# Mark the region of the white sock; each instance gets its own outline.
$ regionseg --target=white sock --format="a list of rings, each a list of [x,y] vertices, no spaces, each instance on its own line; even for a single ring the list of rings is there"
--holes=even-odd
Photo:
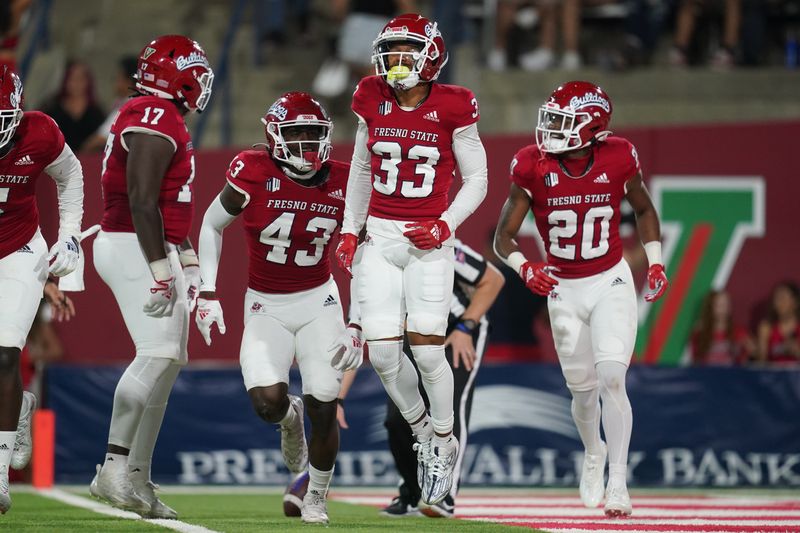
[[[601,411],[599,401],[599,390],[597,388],[587,391],[570,391],[573,397],[571,407],[572,416],[587,454],[598,455],[602,452],[600,432],[600,415]]]
[[[418,442],[424,442],[434,437],[433,427],[430,419],[427,415],[417,422],[409,424],[414,435]]]
[[[422,383],[430,401],[430,415],[433,425],[434,431],[439,434],[448,434],[452,433],[454,422],[453,397],[454,393],[454,380],[452,371],[445,355],[445,349],[443,345],[412,345],[411,349],[422,379]]]
[[[279,423],[280,426],[285,427],[292,426],[290,425],[294,424],[297,417],[297,413],[293,407],[290,400],[289,405],[286,413]]]
[[[609,475],[608,484],[622,485],[625,486],[627,478],[627,464],[619,464],[609,463]]]
[[[104,463],[102,467],[104,469],[124,469],[127,473],[128,469],[128,456],[126,455],[112,453],[106,452],[106,455]]]
[[[135,479],[144,478],[145,482],[150,480],[150,469],[154,450],[163,420],[167,405],[167,401],[181,367],[180,365],[173,363],[168,367],[157,381],[144,410],[130,450],[128,465],[131,473]]]
[[[0,470],[7,469],[9,468],[10,462],[14,447],[16,435],[16,431],[0,431]]]
[[[327,471],[318,470],[313,465],[309,464],[309,481],[308,490],[312,492],[312,490],[324,495],[327,493],[334,470],[333,468]]]
[[[418,388],[418,376],[411,363],[402,352],[402,341],[368,341],[370,361],[374,369],[379,376],[387,393],[397,407],[404,419],[410,423],[417,420],[425,414],[425,405]]]
[[[433,446],[436,447],[441,447],[439,446],[447,447],[455,445],[456,439],[452,434],[448,434],[450,435],[444,436],[434,435],[433,440]]]
[[[608,447],[608,457],[609,465],[626,465],[628,461],[628,452],[632,427],[632,409],[625,389],[626,365],[613,361],[604,361],[596,365],[600,386],[600,393],[602,400],[602,421]]]

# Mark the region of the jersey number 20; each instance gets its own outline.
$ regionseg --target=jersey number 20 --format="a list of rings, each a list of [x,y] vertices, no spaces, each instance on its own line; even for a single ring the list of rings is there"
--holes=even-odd
[[[572,210],[558,210],[551,212],[548,216],[548,222],[551,227],[549,233],[549,253],[556,257],[569,260],[583,259],[588,260],[603,256],[609,251],[609,232],[610,220],[614,213],[612,206],[598,206],[588,210],[583,218],[579,258],[576,244],[561,244],[559,239],[571,239],[577,234],[579,214]],[[595,230],[599,224],[599,235],[595,236]]]

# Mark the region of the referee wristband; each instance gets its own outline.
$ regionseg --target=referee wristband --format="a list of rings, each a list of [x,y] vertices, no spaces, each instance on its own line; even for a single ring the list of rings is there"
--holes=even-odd
[[[344,399],[342,398],[336,398],[336,400],[337,404],[343,407],[344,407]]]

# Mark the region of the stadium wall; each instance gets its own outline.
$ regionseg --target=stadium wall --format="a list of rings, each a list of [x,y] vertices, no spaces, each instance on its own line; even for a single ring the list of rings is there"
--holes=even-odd
[[[797,266],[800,262],[796,217],[800,196],[800,162],[793,151],[800,134],[800,120],[773,123],[629,129],[618,133],[629,138],[638,149],[645,177],[664,220],[665,256],[672,286],[666,297],[653,306],[640,305],[641,321],[636,357],[649,363],[678,364],[701,298],[710,287],[726,287],[733,296],[735,319],[747,325],[759,318],[774,283],[797,278]],[[130,359],[134,351],[109,289],[102,283],[91,266],[86,268],[86,292],[74,296],[79,315],[68,324],[57,324],[69,362],[106,363]],[[213,347],[207,347],[193,326],[190,341],[191,359],[237,359],[241,336],[247,248],[238,223],[226,230],[218,290],[226,315],[227,335],[215,337]],[[533,140],[530,136],[484,137],[489,160],[490,192],[482,207],[458,231],[459,238],[482,251],[508,191],[508,166],[515,152]],[[197,155],[195,185],[196,209],[191,237],[196,244],[203,211],[225,183],[224,172],[236,149],[204,151]],[[99,221],[102,211],[99,176],[101,156],[82,157],[86,184],[86,210],[84,228]],[[39,195],[43,231],[50,242],[54,238],[57,224],[57,204],[52,182],[43,178],[41,187],[53,190]],[[540,255],[532,232],[521,239],[521,246],[532,258]],[[352,145],[336,145],[333,156],[349,161]],[[347,299],[347,281],[336,271],[343,297]],[[87,262],[91,264],[91,244],[84,246]]]

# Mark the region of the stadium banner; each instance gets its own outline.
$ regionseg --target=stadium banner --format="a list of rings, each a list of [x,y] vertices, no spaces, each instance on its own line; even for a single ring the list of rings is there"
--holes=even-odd
[[[797,422],[797,407],[800,403],[800,370],[767,370],[680,368],[634,365],[629,372],[628,389],[635,417],[630,452],[629,483],[636,486],[800,487],[800,426]],[[570,414],[570,399],[557,365],[490,365],[480,370],[474,395],[469,441],[463,463],[463,486],[576,486],[583,450]],[[290,479],[280,453],[280,435],[275,426],[261,421],[252,410],[237,368],[214,369],[186,368],[180,375],[172,393],[151,469],[156,483],[285,485]],[[56,482],[88,485],[98,464],[103,460],[115,386],[123,369],[119,367],[79,367],[57,366],[48,371],[48,405],[56,412]],[[346,402],[346,419],[351,429],[341,430],[341,446],[335,472],[334,486],[393,485],[397,480],[383,425],[386,399],[381,383],[370,367],[361,370]],[[299,394],[299,376],[293,371],[291,392]]]
[[[800,198],[800,159],[793,157],[795,139],[800,138],[800,121],[786,121],[773,123],[645,128],[616,131],[635,143],[642,164],[643,175],[663,219],[664,255],[672,288],[656,305],[640,304],[640,322],[636,358],[642,362],[679,365],[702,298],[710,288],[727,288],[732,298],[735,321],[752,328],[762,315],[772,286],[786,279],[797,279],[796,265],[800,263],[800,246],[796,246],[797,236],[793,198]],[[86,292],[73,295],[79,316],[67,325],[57,324],[68,361],[90,362],[126,361],[135,353],[111,293],[91,266],[86,267]],[[227,335],[215,337],[213,346],[208,347],[192,326],[189,349],[192,359],[237,359],[241,336],[247,262],[247,249],[240,221],[226,229],[217,290],[226,315]],[[484,253],[509,189],[508,169],[515,152],[534,141],[532,135],[483,136],[489,163],[489,193],[478,211],[459,227],[457,236],[477,250]],[[225,169],[238,150],[227,149],[198,152],[194,185],[195,215],[190,238],[196,244],[203,212],[225,184]],[[100,221],[102,211],[100,184],[101,156],[83,156],[85,183],[85,227]],[[58,213],[56,194],[39,194],[41,225],[50,243],[57,233]],[[519,238],[521,248],[533,259],[540,257],[535,237],[530,233]],[[340,143],[334,147],[334,157],[348,162],[351,158],[352,144]],[[333,268],[345,304],[349,299],[347,277]],[[498,319],[494,339],[499,343],[513,337],[502,329],[512,327]],[[523,346],[522,357],[554,361],[537,353],[537,345]],[[647,265],[635,265],[634,276],[641,287]],[[92,244],[83,245],[88,265],[92,265]],[[519,309],[493,310],[500,316],[519,313]],[[43,180],[39,187],[54,187],[51,180]],[[461,180],[455,180],[451,198]],[[491,346],[487,358],[496,357]],[[498,307],[512,301],[506,297]],[[542,344],[551,342],[544,334]]]

